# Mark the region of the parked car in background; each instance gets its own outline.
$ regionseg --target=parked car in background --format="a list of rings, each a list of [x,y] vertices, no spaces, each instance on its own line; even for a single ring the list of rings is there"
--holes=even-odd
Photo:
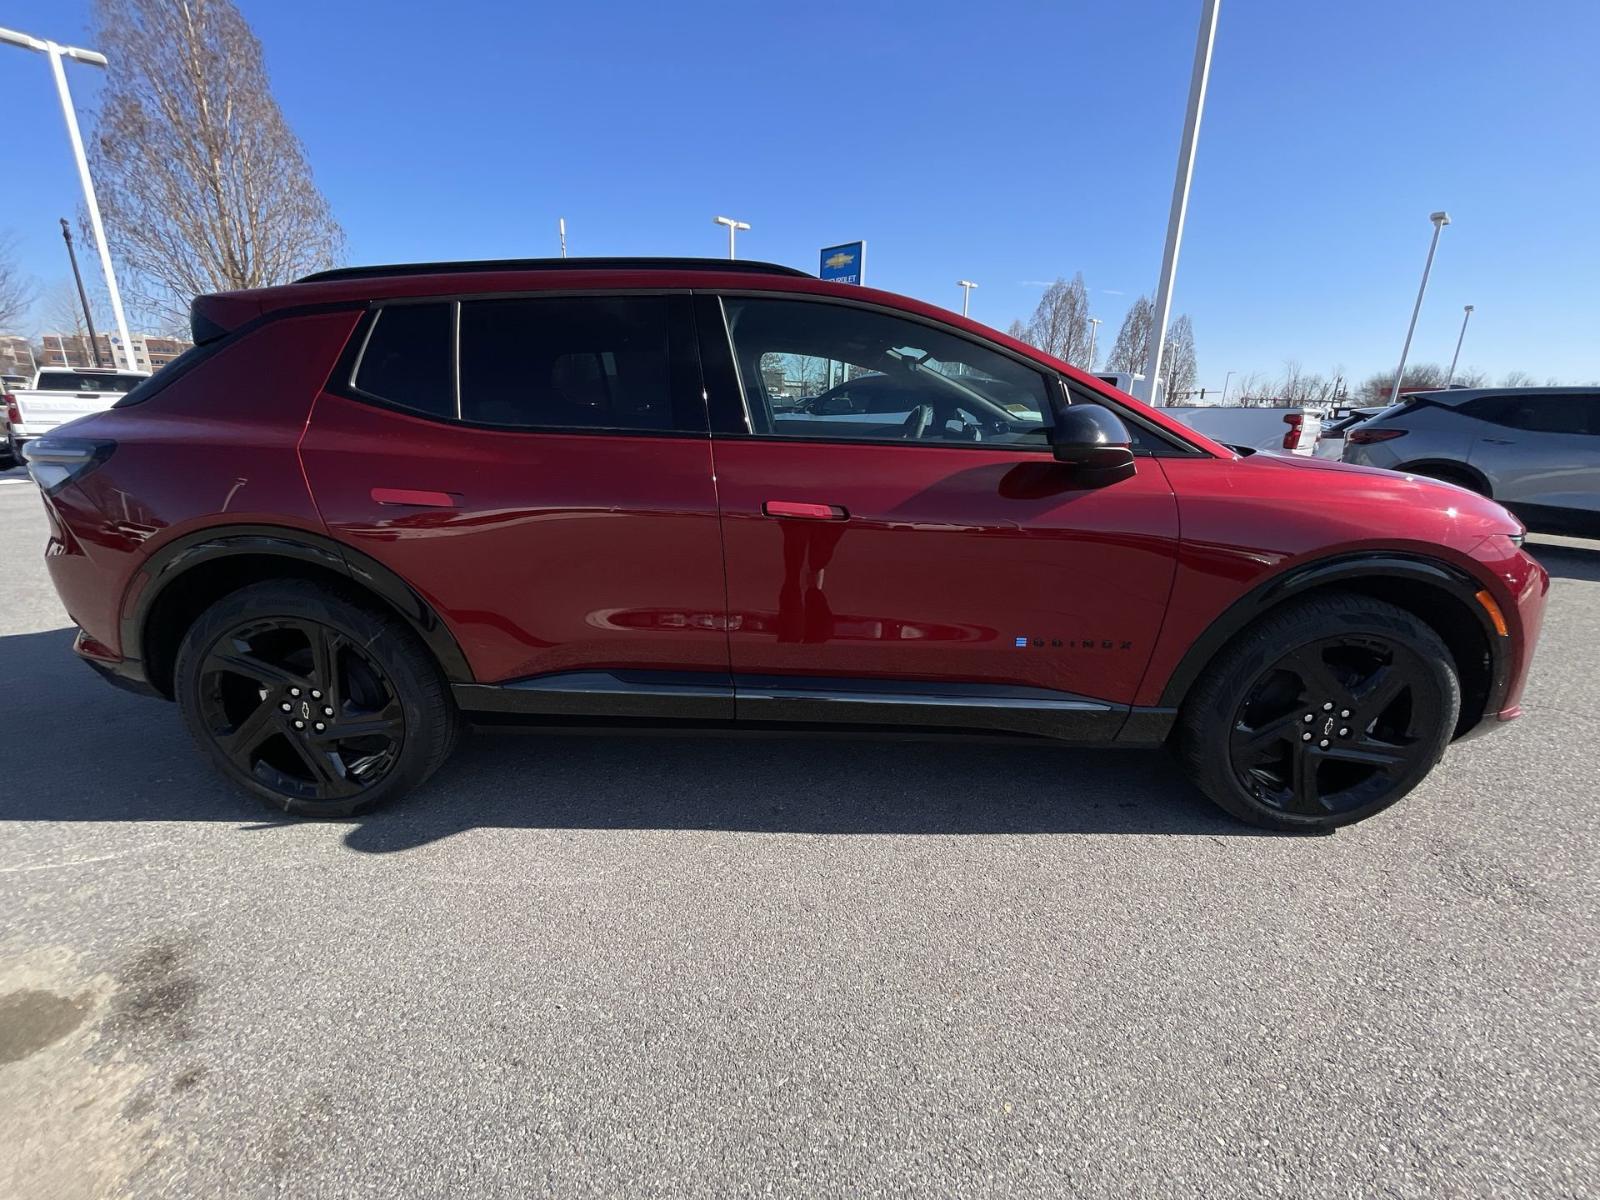
[[[1222,444],[1278,453],[1290,453],[1308,456],[1315,452],[1322,427],[1320,410],[1312,407],[1201,406],[1167,406],[1160,410]]]
[[[1417,393],[1345,433],[1344,462],[1385,468],[1446,481],[1501,502],[1534,531],[1600,536],[1600,388],[1454,389]]]
[[[116,401],[150,378],[149,373],[111,369],[49,367],[37,372],[30,388],[8,391],[5,396],[7,448],[13,459],[21,459],[21,448],[28,442],[71,420],[110,408]]]
[[[1324,419],[1315,449],[1316,456],[1338,460],[1342,458],[1346,433],[1353,427],[1382,413],[1385,407],[1380,405],[1352,409],[1331,414],[1331,419]]]
[[[1515,718],[1548,591],[1548,573],[1521,549],[1522,527],[1497,504],[1434,482],[1287,454],[1236,453],[1039,350],[924,302],[752,261],[563,259],[339,269],[270,289],[197,298],[197,349],[115,404],[31,445],[28,458],[52,527],[46,566],[78,630],[75,652],[114,683],[175,701],[198,747],[224,776],[276,807],[305,815],[353,814],[407,792],[444,764],[464,723],[828,730],[1174,747],[1194,784],[1232,815],[1273,829],[1331,829],[1378,813],[1423,780],[1452,740]],[[806,379],[828,365],[893,393],[863,413],[787,413],[776,401],[779,357]],[[1073,803],[1070,760],[1052,802]]]

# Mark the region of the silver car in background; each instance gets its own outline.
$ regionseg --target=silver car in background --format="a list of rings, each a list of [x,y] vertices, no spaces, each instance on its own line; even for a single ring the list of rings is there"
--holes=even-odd
[[[1600,387],[1453,389],[1415,393],[1345,433],[1343,462],[1392,469],[1452,482],[1503,503],[1533,531],[1600,537]]]

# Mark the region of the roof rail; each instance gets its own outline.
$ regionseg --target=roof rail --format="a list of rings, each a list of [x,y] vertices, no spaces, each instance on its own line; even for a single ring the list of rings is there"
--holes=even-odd
[[[750,260],[679,257],[580,257],[460,261],[344,267],[312,273],[295,281],[301,283],[407,276],[515,271],[572,270],[691,270],[810,277],[806,272],[787,266]]]

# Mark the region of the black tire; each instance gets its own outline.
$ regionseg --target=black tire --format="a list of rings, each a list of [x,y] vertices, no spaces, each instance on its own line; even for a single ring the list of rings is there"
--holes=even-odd
[[[1460,709],[1460,686],[1454,659],[1436,632],[1415,615],[1390,603],[1342,591],[1285,604],[1246,629],[1209,665],[1183,702],[1173,744],[1192,781],[1216,804],[1239,819],[1268,829],[1323,832],[1364,819],[1394,804],[1424,778],[1441,757],[1454,732]]]
[[[312,581],[288,580],[251,585],[224,597],[207,609],[184,635],[176,658],[174,688],[187,727],[204,753],[223,774],[271,806],[299,816],[348,817],[391,801],[423,783],[449,756],[459,737],[460,719],[440,668],[420,641],[398,619],[364,605],[359,598]]]

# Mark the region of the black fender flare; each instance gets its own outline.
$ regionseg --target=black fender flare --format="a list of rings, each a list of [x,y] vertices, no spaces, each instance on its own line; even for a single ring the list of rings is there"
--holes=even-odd
[[[1320,587],[1349,580],[1383,577],[1413,582],[1446,591],[1478,618],[1491,654],[1491,678],[1486,712],[1493,712],[1508,683],[1510,664],[1508,639],[1500,637],[1476,596],[1484,584],[1461,568],[1423,555],[1386,551],[1337,555],[1304,563],[1261,583],[1227,608],[1190,647],[1165,684],[1159,703],[1164,707],[1177,708],[1203,670],[1236,635],[1275,606]]]
[[[266,555],[310,564],[335,572],[378,597],[398,613],[424,641],[451,684],[477,682],[456,639],[430,604],[398,574],[369,556],[331,538],[296,528],[267,525],[240,525],[208,528],[176,539],[160,548],[144,563],[125,596],[119,625],[124,658],[143,662],[145,626],[150,613],[164,591],[195,567],[229,557]]]

